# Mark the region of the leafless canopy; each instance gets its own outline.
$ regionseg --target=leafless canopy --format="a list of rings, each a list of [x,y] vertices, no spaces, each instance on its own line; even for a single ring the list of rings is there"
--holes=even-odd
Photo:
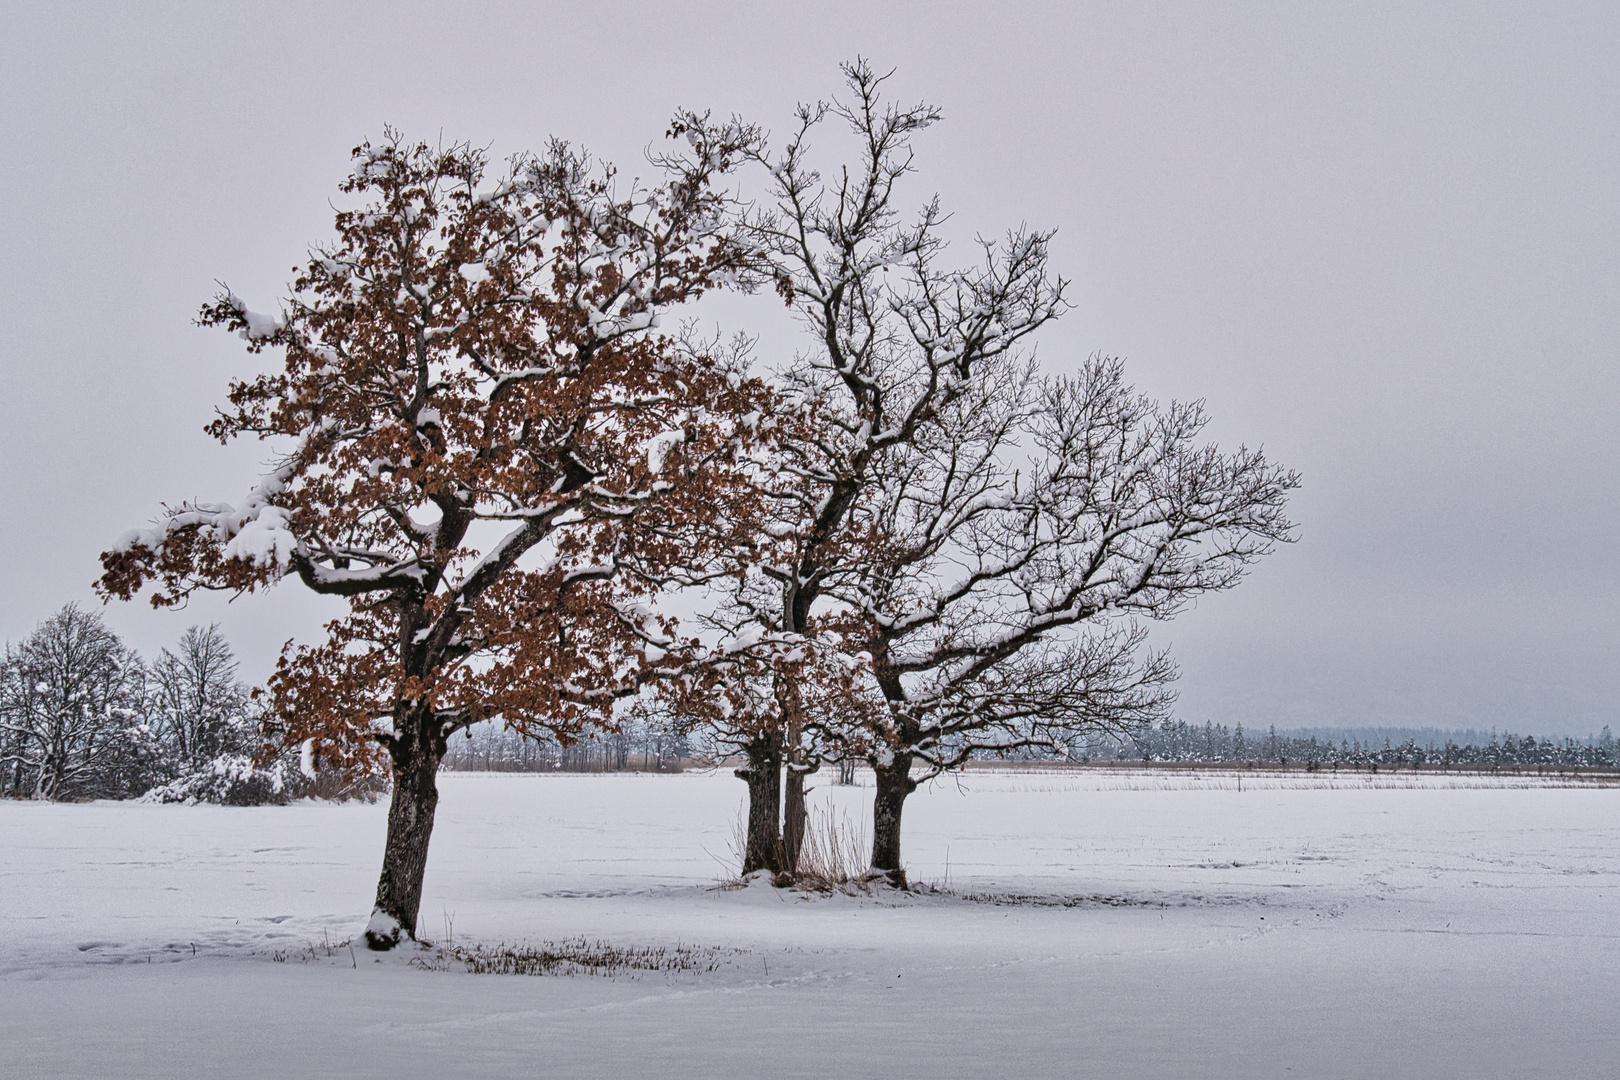
[[[775,797],[756,782],[778,752],[788,760],[790,819],[796,779],[826,754],[865,757],[880,773],[874,865],[897,869],[899,802],[914,785],[913,764],[933,773],[958,766],[976,752],[1062,745],[1085,732],[1126,730],[1164,714],[1175,670],[1166,657],[1146,650],[1144,622],[1169,618],[1194,596],[1234,585],[1249,564],[1292,533],[1282,507],[1298,479],[1247,448],[1228,453],[1200,441],[1206,419],[1199,403],[1156,405],[1125,385],[1120,361],[1095,357],[1070,376],[1043,377],[1034,362],[1030,336],[1066,310],[1066,283],[1048,268],[1048,233],[1019,227],[998,240],[980,240],[968,266],[949,264],[938,198],[904,218],[896,190],[913,168],[912,139],[940,118],[931,106],[900,107],[883,101],[884,77],[860,61],[845,67],[849,99],[799,108],[796,128],[776,156],[759,155],[772,184],[775,208],[752,223],[785,295],[808,330],[806,349],[778,372],[781,385],[808,425],[799,438],[775,442],[759,472],[765,507],[757,567],[739,582],[713,622],[735,644],[716,661],[727,675],[710,695],[707,718],[730,744],[746,751],[755,799]],[[824,174],[812,165],[811,138],[839,126],[854,136],[851,162]]]

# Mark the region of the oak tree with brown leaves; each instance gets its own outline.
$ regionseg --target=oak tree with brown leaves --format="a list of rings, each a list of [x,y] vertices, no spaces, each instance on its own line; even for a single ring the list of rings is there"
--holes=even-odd
[[[450,735],[484,719],[569,741],[589,722],[611,724],[612,705],[669,662],[670,626],[652,603],[662,568],[679,564],[687,578],[726,542],[705,523],[747,516],[725,508],[749,496],[730,465],[767,406],[761,386],[679,334],[659,333],[660,312],[749,275],[749,247],[736,239],[731,197],[717,184],[757,143],[753,129],[683,112],[670,130],[680,150],[651,159],[661,182],[620,192],[613,172],[558,141],[542,154],[517,156],[492,179],[486,155],[473,147],[411,145],[394,132],[356,149],[334,240],[313,250],[278,316],[258,315],[227,291],[203,309],[199,322],[239,332],[251,353],[283,352],[282,368],[231,386],[230,405],[208,429],[222,441],[248,436],[271,441],[281,456],[240,505],[188,503],[166,508],[153,527],[129,533],[103,556],[102,594],[128,600],[150,584],[154,606],[181,604],[198,588],[250,593],[292,575],[314,592],[348,598],[349,614],[328,623],[324,642],[285,650],[269,688],[285,741],[310,743],[323,762],[356,769],[385,758],[393,777],[385,853],[367,942],[383,949],[414,933],[438,792],[434,778]]]

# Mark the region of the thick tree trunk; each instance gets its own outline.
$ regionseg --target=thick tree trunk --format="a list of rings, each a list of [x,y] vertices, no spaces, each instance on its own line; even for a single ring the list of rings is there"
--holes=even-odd
[[[802,743],[801,705],[796,673],[777,673],[775,691],[784,722],[784,763],[786,767],[786,778],[783,802],[782,869],[790,874],[796,873],[807,824],[805,797],[805,755]]]
[[[748,784],[749,802],[746,843],[742,873],[746,875],[760,869],[776,874],[783,869],[780,824],[781,798],[781,752],[773,734],[754,739],[747,747],[748,764],[735,773]]]
[[[438,799],[436,775],[444,751],[443,740],[424,734],[403,737],[391,748],[393,788],[388,815],[384,857],[373,914],[365,932],[366,944],[374,950],[387,950],[398,944],[402,937],[415,938],[429,845]]]
[[[783,803],[783,869],[791,873],[797,871],[799,859],[807,827],[806,788],[806,771],[790,763],[786,775]]]
[[[904,889],[908,887],[905,871],[901,863],[901,823],[904,800],[918,785],[909,775],[913,756],[908,753],[896,754],[891,764],[875,765],[874,826],[872,869],[883,873],[894,887]]]

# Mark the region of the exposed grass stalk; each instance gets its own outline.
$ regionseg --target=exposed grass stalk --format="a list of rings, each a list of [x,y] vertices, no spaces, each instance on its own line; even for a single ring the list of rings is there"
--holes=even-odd
[[[830,805],[810,808],[794,884],[800,887],[822,890],[836,889],[863,881],[868,867],[868,846],[863,824],[852,821],[847,812],[838,812]]]

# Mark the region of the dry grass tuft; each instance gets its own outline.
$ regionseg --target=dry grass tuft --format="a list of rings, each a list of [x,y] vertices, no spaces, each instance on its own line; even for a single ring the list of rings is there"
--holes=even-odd
[[[822,892],[865,884],[869,862],[864,825],[852,822],[847,812],[837,815],[831,806],[811,808],[797,869],[793,876],[793,885]]]
[[[806,830],[796,871],[776,875],[771,882],[782,889],[790,887],[819,892],[842,891],[868,891],[874,877],[869,871],[869,848],[864,826],[853,821],[847,812],[836,813],[830,805],[808,808]],[[747,823],[746,808],[740,810],[728,843],[731,861],[717,858],[725,871],[717,885],[724,890],[740,888],[747,884],[741,876],[747,845]]]
[[[647,972],[713,972],[726,962],[731,951],[678,944],[673,946],[622,946],[581,938],[559,942],[543,942],[537,945],[509,945],[435,946],[410,961],[413,966],[432,971],[464,971],[470,974],[525,975],[605,975]]]

